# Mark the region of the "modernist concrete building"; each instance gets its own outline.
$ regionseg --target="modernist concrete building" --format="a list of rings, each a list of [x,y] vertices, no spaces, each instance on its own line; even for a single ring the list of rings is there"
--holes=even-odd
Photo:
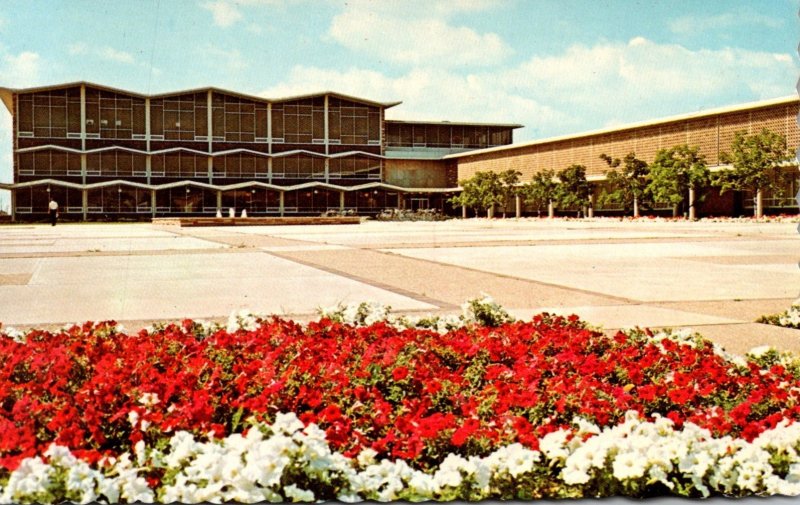
[[[525,182],[538,170],[560,170],[574,164],[584,164],[596,195],[601,193],[607,168],[599,154],[622,157],[631,152],[650,163],[659,149],[685,144],[699,147],[712,170],[725,170],[719,154],[729,150],[736,131],[753,133],[765,128],[784,135],[793,150],[800,144],[797,116],[800,100],[796,96],[711,110],[596,131],[513,144],[513,131],[522,125],[386,120],[385,111],[401,102],[380,102],[328,92],[272,100],[211,87],[153,95],[145,95],[85,82],[26,89],[0,88],[0,97],[12,116],[14,165],[12,183],[0,183],[0,189],[11,190],[14,220],[44,220],[50,196],[59,203],[62,217],[77,220],[110,219],[146,219],[165,216],[211,216],[234,208],[236,214],[285,216],[349,210],[367,216],[388,208],[435,208],[451,214],[462,214],[446,201],[460,190],[457,183],[478,171],[517,169]],[[748,215],[754,199],[733,191],[721,196],[714,190],[699,206],[699,215]],[[796,212],[797,176],[780,195],[766,195],[765,206],[769,212]],[[597,205],[595,211],[608,213],[620,210]],[[536,212],[519,205],[520,213]],[[796,164],[785,168],[797,175]]]
[[[13,118],[13,183],[0,184],[0,188],[12,191],[12,218],[20,220],[44,219],[51,196],[59,203],[62,217],[75,220],[148,218],[158,216],[209,215],[234,209],[237,215],[244,209],[249,216],[316,214],[332,210],[351,210],[360,214],[373,214],[387,208],[451,208],[445,201],[456,191],[455,176],[440,159],[445,155],[512,143],[512,131],[522,125],[386,121],[385,110],[401,102],[380,102],[329,92],[271,100],[213,87],[153,95],[145,95],[85,82],[77,82],[29,89],[0,88],[0,97]]]

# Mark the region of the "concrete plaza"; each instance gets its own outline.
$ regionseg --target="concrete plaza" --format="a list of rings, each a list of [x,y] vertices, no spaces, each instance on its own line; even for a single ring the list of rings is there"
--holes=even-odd
[[[766,344],[800,352],[800,331],[753,323],[757,316],[784,311],[800,295],[800,239],[796,223],[735,223],[592,220],[496,220],[475,219],[440,222],[366,222],[359,225],[323,226],[269,226],[188,228],[148,224],[0,225],[0,319],[5,327],[50,326],[90,320],[118,320],[131,331],[154,321],[170,321],[184,318],[221,319],[240,309],[304,318],[313,317],[316,308],[350,302],[377,301],[404,313],[456,312],[464,301],[486,292],[517,316],[525,319],[540,311],[577,315],[592,324],[609,330],[624,327],[691,327],[735,353]]]

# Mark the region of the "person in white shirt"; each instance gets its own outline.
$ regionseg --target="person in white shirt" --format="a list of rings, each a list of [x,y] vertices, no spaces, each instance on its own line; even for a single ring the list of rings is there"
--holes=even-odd
[[[58,203],[52,198],[49,203],[49,214],[52,227],[55,226],[58,216]]]

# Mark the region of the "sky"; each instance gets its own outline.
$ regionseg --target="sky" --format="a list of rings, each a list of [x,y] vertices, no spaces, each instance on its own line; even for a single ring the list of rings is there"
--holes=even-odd
[[[388,109],[388,119],[521,123],[526,127],[515,131],[515,142],[574,133],[724,106],[793,95],[798,77],[798,0],[783,0],[317,0],[0,0],[0,87],[20,88],[85,80],[145,94],[211,86],[272,98],[329,90],[379,101],[403,101],[401,105]],[[11,182],[11,117],[0,107],[0,181]],[[0,191],[0,209],[8,209],[8,195]]]

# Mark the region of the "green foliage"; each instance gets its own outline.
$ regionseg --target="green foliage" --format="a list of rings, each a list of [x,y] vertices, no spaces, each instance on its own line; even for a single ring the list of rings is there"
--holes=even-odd
[[[486,172],[476,172],[471,178],[459,181],[459,184],[462,188],[462,192],[449,200],[455,205],[468,207],[474,209],[476,212],[480,210],[487,210],[500,201],[500,195],[502,191],[502,182],[497,172],[488,171]]]
[[[473,208],[476,212],[480,210],[487,210],[498,204],[505,208],[511,199],[515,196],[517,191],[516,187],[521,173],[515,170],[508,170],[500,173],[491,171],[481,172],[476,172],[471,178],[459,181],[459,184],[462,188],[462,192],[448,201],[455,205]]]
[[[736,132],[731,148],[731,153],[721,153],[721,161],[732,164],[733,168],[719,173],[714,179],[713,183],[720,188],[721,193],[731,190],[749,190],[755,192],[762,190],[775,190],[783,187],[786,175],[780,169],[781,163],[788,161],[794,156],[788,148],[785,137],[766,129],[762,129],[759,133],[748,135],[744,132]]]
[[[586,177],[586,167],[582,165],[574,164],[556,173],[560,182],[557,187],[555,199],[560,206],[565,207],[576,207],[581,208],[589,205],[590,201],[590,187]]]
[[[522,187],[521,193],[525,202],[537,208],[538,211],[546,209],[550,201],[554,198],[558,184],[555,178],[555,172],[552,170],[544,170],[534,174],[533,179]]]
[[[606,178],[611,190],[605,191],[601,197],[602,203],[612,203],[622,205],[626,212],[633,209],[635,199],[639,205],[643,205],[649,170],[648,164],[644,161],[637,158],[635,153],[631,152],[622,159],[618,158],[612,158],[608,155],[604,154],[599,155],[612,169],[606,172]]]
[[[701,193],[708,185],[710,181],[710,173],[707,167],[704,155],[700,154],[698,147],[690,147],[686,144],[666,149],[658,150],[654,162],[650,165],[649,182],[647,192],[654,201],[661,202],[668,202],[676,206],[682,205],[687,197],[689,189],[695,189],[697,202],[703,198]]]

